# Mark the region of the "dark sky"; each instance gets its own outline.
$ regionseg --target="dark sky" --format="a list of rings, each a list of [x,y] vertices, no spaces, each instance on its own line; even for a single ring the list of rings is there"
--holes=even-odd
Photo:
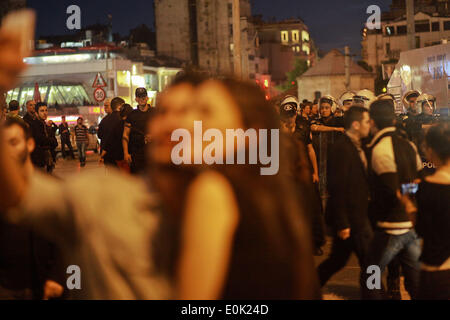
[[[383,11],[388,10],[391,0],[252,0],[252,6],[253,14],[261,14],[266,18],[284,19],[294,17],[301,17],[309,27],[313,38],[320,49],[325,52],[335,48],[342,48],[346,45],[350,45],[352,53],[359,55],[360,51],[360,31],[363,24],[367,19],[366,9],[370,5],[379,5]],[[28,5],[38,11],[38,24],[37,31],[38,35],[51,35],[68,33],[66,26],[67,15],[66,10],[70,4],[80,5],[82,17],[82,26],[106,21],[108,12],[113,15],[113,31],[126,35],[130,29],[144,23],[153,29],[154,21],[152,0],[125,0],[121,1],[89,0],[28,0]]]

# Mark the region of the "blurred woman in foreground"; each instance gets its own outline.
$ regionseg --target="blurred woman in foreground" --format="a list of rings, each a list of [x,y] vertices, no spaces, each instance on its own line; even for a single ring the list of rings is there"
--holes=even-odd
[[[272,176],[261,176],[260,171],[261,165],[188,165],[174,166],[171,160],[172,148],[178,143],[170,141],[173,130],[180,128],[188,129],[192,136],[194,121],[202,121],[203,131],[214,128],[221,132],[224,138],[226,129],[266,129],[271,130],[279,128],[277,116],[258,87],[247,83],[228,79],[203,81],[187,76],[183,79],[178,79],[161,97],[159,103],[160,111],[150,125],[150,133],[154,140],[151,156],[155,166],[151,173],[152,182],[160,192],[166,211],[163,221],[166,228],[161,229],[161,243],[170,244],[164,251],[173,253],[162,267],[170,271],[179,299],[321,299],[314,266],[310,235],[291,183],[282,178],[287,165],[282,163],[287,159],[280,150],[280,172]],[[224,161],[230,150],[224,147]],[[247,156],[249,147],[247,141],[245,148]],[[203,142],[202,151],[208,146]],[[157,261],[165,262],[160,256]]]

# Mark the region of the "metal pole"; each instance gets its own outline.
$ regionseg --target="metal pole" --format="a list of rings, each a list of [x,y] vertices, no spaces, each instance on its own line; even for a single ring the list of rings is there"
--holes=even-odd
[[[350,50],[348,46],[345,46],[345,83],[346,91],[349,91],[350,89]]]
[[[414,0],[406,0],[406,4],[407,22],[407,35],[409,50],[411,50],[416,48],[415,39],[415,32],[414,11]]]
[[[240,0],[233,0],[233,41],[234,47],[233,45],[234,61],[234,73],[237,78],[242,78],[242,71],[241,48],[241,38],[240,15]]]

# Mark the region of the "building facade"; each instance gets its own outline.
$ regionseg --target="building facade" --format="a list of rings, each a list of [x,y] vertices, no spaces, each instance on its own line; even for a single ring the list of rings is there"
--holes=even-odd
[[[390,67],[394,66],[400,57],[401,52],[409,50],[408,42],[405,0],[394,0],[391,6],[391,11],[382,14],[381,29],[377,30],[370,30],[364,28],[362,34],[362,50],[361,55],[363,60],[375,71],[377,67],[384,65]],[[450,38],[450,0],[415,0],[415,38],[416,48],[421,48],[436,45],[447,42]]]
[[[308,65],[313,66],[315,61],[316,53],[314,44],[310,36],[308,28],[302,20],[298,19],[287,20],[276,22],[267,22],[257,19],[255,22],[258,34],[259,44],[259,52],[262,57],[267,58],[269,63],[268,72],[271,75],[272,81],[275,85],[279,85],[286,80],[286,73],[293,70],[296,59],[302,59],[307,61]]]
[[[345,55],[335,48],[328,53],[310,69],[297,79],[298,91],[298,97],[301,102],[304,98],[311,101],[325,95],[330,95],[338,99],[347,90],[345,84],[346,80],[345,69]],[[374,92],[374,85],[375,75],[367,71],[352,61],[349,67],[350,77],[349,90],[356,92],[363,89],[368,89]]]
[[[212,74],[232,74],[234,70],[233,61],[234,52],[233,35],[233,0],[154,0],[156,30],[157,54],[159,55],[177,58]],[[257,36],[255,27],[251,24],[251,8],[249,0],[240,0],[241,30],[241,53],[244,78],[256,79],[257,68],[256,49]]]

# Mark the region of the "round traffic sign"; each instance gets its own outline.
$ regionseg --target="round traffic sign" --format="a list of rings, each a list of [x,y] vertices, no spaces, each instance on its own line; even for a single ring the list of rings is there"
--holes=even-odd
[[[106,93],[104,89],[100,87],[99,87],[94,90],[94,98],[97,102],[101,102],[105,100],[106,96]]]

